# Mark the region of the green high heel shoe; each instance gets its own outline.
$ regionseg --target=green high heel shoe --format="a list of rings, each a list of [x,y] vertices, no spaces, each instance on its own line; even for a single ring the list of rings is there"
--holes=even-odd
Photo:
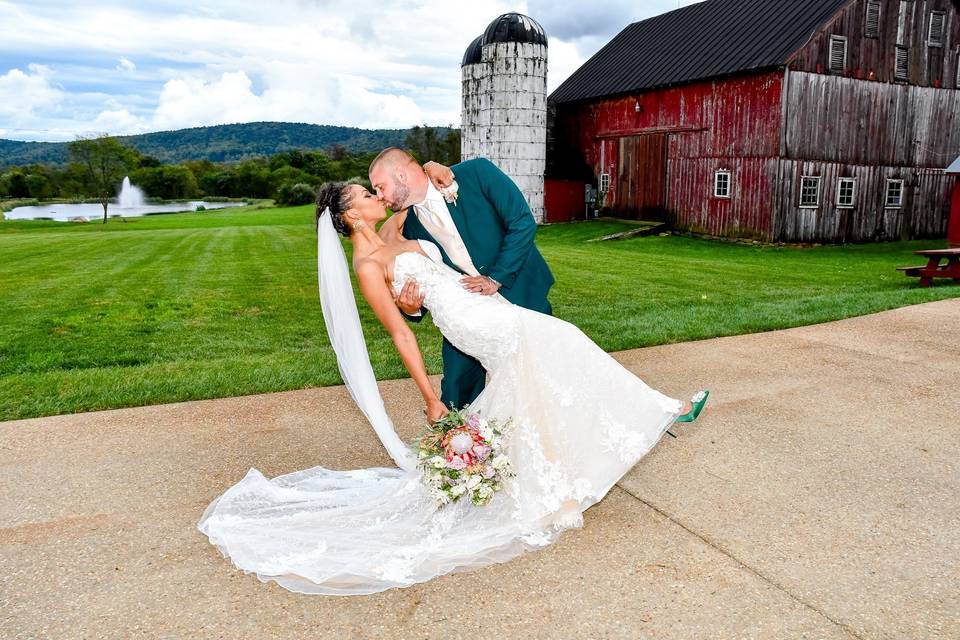
[[[691,398],[691,403],[692,407],[690,411],[677,417],[674,422],[688,423],[695,421],[700,414],[709,396],[709,390],[701,390]]]

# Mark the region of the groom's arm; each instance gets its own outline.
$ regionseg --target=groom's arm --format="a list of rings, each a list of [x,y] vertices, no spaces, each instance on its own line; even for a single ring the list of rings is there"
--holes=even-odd
[[[489,277],[497,281],[507,288],[512,287],[532,248],[537,227],[530,209],[521,191],[513,181],[490,161],[484,158],[479,158],[475,161],[480,164],[478,177],[481,190],[493,206],[505,229],[505,233],[497,260],[489,271]]]
[[[399,294],[394,296],[394,301],[403,316],[408,320],[415,323],[420,323],[425,315],[426,309],[422,307],[423,298],[415,281],[407,281]],[[378,231],[378,235],[388,244],[405,241],[403,234],[404,226],[409,209],[405,209],[393,215],[382,224]]]

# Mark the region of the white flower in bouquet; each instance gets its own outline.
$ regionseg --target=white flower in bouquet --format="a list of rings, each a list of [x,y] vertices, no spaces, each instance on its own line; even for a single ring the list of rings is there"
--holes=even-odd
[[[467,489],[467,486],[463,484],[459,484],[452,486],[450,491],[453,496],[459,496],[465,493]]]
[[[445,459],[441,456],[435,456],[429,460],[430,464],[436,469],[443,469],[447,463]]]
[[[478,486],[481,482],[482,478],[477,475],[470,475],[467,480],[467,488],[472,489]]]
[[[510,464],[510,460],[504,455],[499,455],[493,459],[492,464],[493,468],[499,471],[507,468]]]

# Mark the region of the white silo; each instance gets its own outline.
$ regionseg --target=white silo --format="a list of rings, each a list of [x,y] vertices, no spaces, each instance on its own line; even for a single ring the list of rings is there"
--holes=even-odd
[[[546,153],[547,93],[547,39],[542,26],[530,17],[517,13],[508,13],[500,16],[490,23],[483,35],[474,40],[466,50],[462,65],[462,160],[482,156],[488,158],[515,181],[525,196],[538,223],[544,220],[544,178]]]

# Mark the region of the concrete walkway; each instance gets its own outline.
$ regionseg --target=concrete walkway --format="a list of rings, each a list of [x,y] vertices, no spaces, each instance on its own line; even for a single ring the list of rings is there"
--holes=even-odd
[[[340,598],[293,594],[234,569],[194,527],[205,505],[254,466],[271,476],[315,465],[352,468],[391,464],[343,388],[330,388],[0,423],[0,638],[427,638],[960,638],[960,360],[960,300],[948,300],[825,325],[631,351],[617,357],[652,385],[678,397],[709,386],[714,397],[699,422],[682,428],[679,440],[666,438],[585,516],[585,525],[542,551],[479,572],[449,575],[422,585],[371,596]],[[420,432],[416,390],[408,380],[384,383],[387,404],[405,438]]]

